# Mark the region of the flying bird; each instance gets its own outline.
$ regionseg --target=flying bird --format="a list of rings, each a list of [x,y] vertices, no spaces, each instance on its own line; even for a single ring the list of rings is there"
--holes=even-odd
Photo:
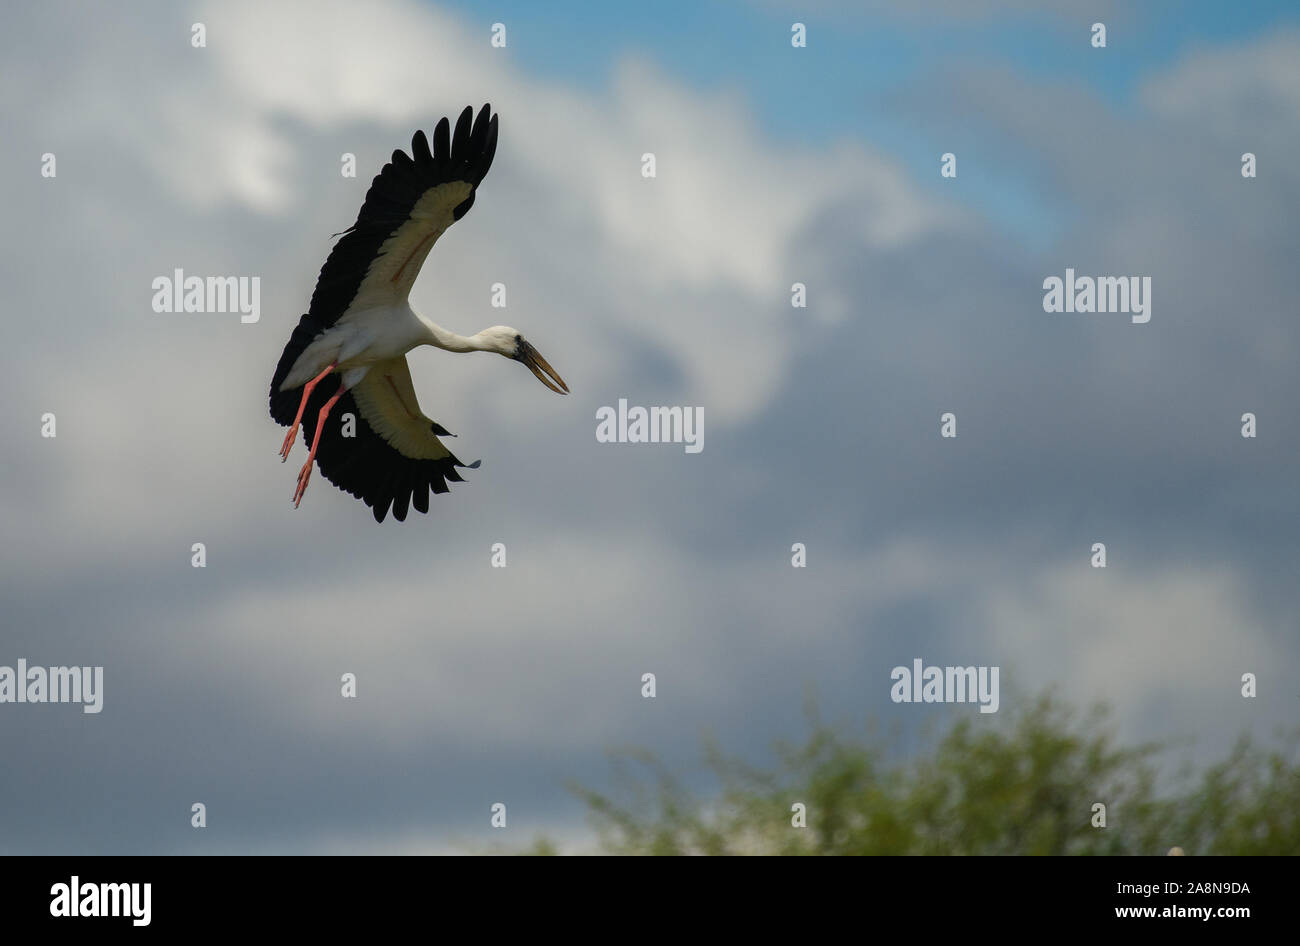
[[[299,506],[316,462],[325,478],[370,506],[377,521],[383,521],[390,507],[396,519],[403,522],[410,506],[427,514],[430,493],[448,493],[447,481],[464,482],[457,468],[478,468],[479,461],[465,465],[438,438],[453,435],[420,411],[405,354],[425,344],[452,352],[492,352],[523,363],[551,390],[567,395],[567,385],[541,355],[512,327],[494,326],[467,337],[444,329],[410,308],[408,296],[427,254],[444,231],[468,212],[496,151],[499,119],[485,104],[476,117],[469,106],[459,115],[453,134],[447,117],[437,123],[430,143],[422,130],[413,135],[411,156],[398,149],[373,181],[354,225],[342,233],[321,270],[306,314],[301,317],[280,358],[270,386],[270,415],[280,426],[290,426],[279,455],[288,459],[300,425],[311,445],[292,500]]]

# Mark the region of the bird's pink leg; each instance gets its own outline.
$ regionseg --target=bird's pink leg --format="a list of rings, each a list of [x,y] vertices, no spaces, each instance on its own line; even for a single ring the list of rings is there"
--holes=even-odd
[[[315,432],[308,459],[300,471],[296,490],[293,499],[294,504],[297,509],[306,490],[326,418],[330,410],[342,396],[346,389],[341,386],[338,392],[328,400],[319,413]]]
[[[285,437],[280,453],[282,462],[286,461],[296,437],[305,407],[315,386],[331,372],[337,366],[336,362],[330,364],[323,372],[305,384],[299,407],[293,423]]]

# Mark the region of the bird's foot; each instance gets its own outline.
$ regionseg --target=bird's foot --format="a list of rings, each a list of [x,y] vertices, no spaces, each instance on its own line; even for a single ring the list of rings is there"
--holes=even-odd
[[[312,470],[313,462],[310,458],[300,471],[296,489],[293,499],[295,508],[298,508],[308,484]]]
[[[319,374],[304,385],[298,409],[293,422],[285,437],[280,453],[283,462],[287,460],[296,436],[305,409],[312,393],[318,383],[337,367],[337,362],[333,362]]]
[[[286,462],[295,441],[299,425],[295,424],[290,429],[285,437],[280,452],[282,462]]]

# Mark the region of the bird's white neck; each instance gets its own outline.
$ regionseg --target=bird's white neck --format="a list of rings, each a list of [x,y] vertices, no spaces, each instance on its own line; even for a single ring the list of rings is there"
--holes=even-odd
[[[425,328],[425,337],[422,342],[444,350],[455,352],[465,352],[489,350],[481,340],[478,335],[466,337],[445,329],[421,315],[416,316]]]

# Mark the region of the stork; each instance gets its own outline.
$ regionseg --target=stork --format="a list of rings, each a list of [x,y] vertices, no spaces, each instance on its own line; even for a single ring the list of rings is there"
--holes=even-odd
[[[438,438],[453,435],[420,411],[405,354],[425,344],[451,352],[492,352],[523,363],[551,390],[567,395],[567,385],[541,355],[513,328],[495,325],[467,338],[443,328],[411,309],[407,298],[427,254],[444,231],[468,212],[496,151],[499,118],[485,104],[477,116],[466,106],[452,133],[446,116],[437,123],[430,143],[422,130],[413,135],[411,156],[398,149],[373,181],[354,225],[343,232],[321,269],[307,314],[302,315],[282,354],[270,386],[270,414],[278,424],[289,427],[279,454],[287,461],[300,425],[311,444],[292,499],[296,509],[303,498],[315,461],[328,481],[365,502],[380,523],[391,507],[395,519],[404,522],[409,506],[427,514],[429,494],[449,492],[447,481],[464,482],[457,468],[478,468],[479,461],[465,465]],[[350,414],[354,425],[340,422]]]

